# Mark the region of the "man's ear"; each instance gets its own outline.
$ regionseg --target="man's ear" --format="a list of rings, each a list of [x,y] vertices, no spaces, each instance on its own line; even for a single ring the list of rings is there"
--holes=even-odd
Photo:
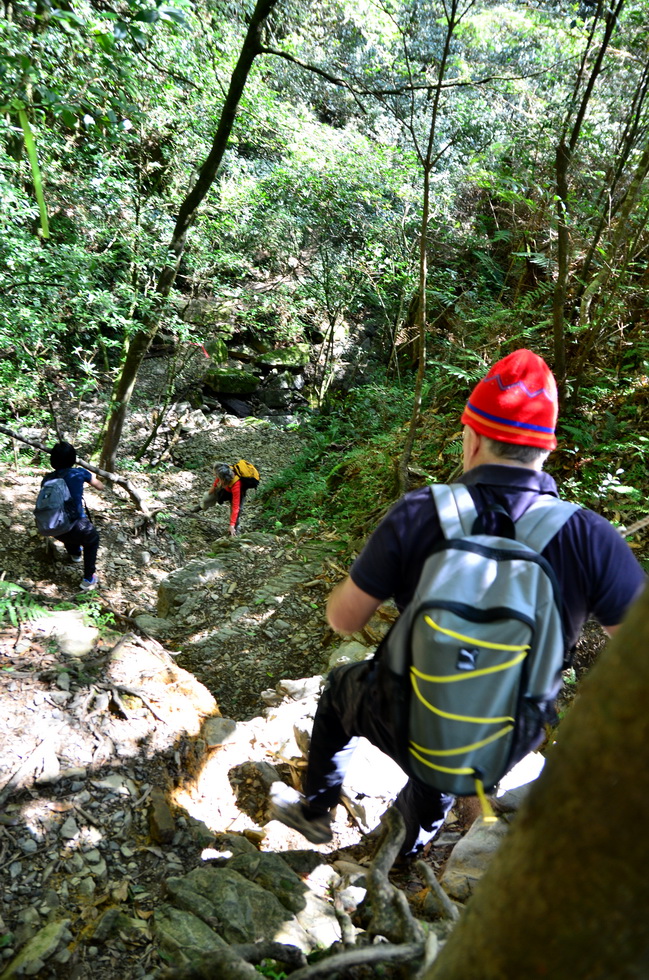
[[[483,445],[483,437],[469,425],[465,425],[463,436],[463,463],[465,472],[475,466]]]

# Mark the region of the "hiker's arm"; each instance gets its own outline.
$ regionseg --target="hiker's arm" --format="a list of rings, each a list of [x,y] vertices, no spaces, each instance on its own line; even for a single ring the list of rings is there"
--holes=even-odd
[[[348,576],[343,582],[336,586],[329,598],[327,605],[327,619],[332,628],[336,631],[345,634],[350,634],[364,627],[383,600],[375,598],[362,590]]]
[[[232,499],[231,503],[230,522],[229,532],[233,536],[236,532],[236,522],[240,511],[241,489],[241,481],[237,480],[231,487]]]
[[[91,475],[91,478],[89,482],[90,486],[98,490],[103,490],[105,486],[103,482],[98,479],[95,475]]]

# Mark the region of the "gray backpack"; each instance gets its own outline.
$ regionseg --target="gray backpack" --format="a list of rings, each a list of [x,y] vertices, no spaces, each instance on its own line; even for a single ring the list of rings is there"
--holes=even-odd
[[[61,477],[48,480],[43,484],[38,494],[34,510],[36,526],[40,534],[47,536],[60,536],[71,530],[76,520],[73,514],[74,504],[66,481]]]
[[[486,515],[478,516],[470,494],[465,485],[431,486],[445,541],[426,561],[414,596],[386,638],[382,659],[389,670],[403,679],[409,676],[407,699],[407,743],[401,763],[416,779],[452,795],[480,795],[491,791],[512,766],[542,741],[546,722],[555,720],[554,701],[560,687],[566,652],[558,591],[553,571],[540,553],[578,508],[551,495],[541,495],[515,524],[505,512],[488,511],[504,522],[503,533],[515,531],[515,537],[480,533]]]

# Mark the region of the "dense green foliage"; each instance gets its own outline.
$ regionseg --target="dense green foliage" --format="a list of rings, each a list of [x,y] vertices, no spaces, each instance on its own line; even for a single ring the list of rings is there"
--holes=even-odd
[[[310,449],[280,484],[290,485],[284,497],[269,496],[269,522],[334,522],[354,538],[395,495],[395,467],[411,409],[424,157],[434,99],[439,110],[430,151],[431,207],[426,234],[428,336],[423,411],[411,466],[432,478],[448,477],[455,465],[459,410],[468,389],[495,355],[524,344],[555,360],[560,324],[567,385],[556,473],[575,496],[626,517],[642,515],[649,350],[647,338],[649,115],[648,23],[642,0],[607,6],[599,2],[489,0],[401,3],[279,0],[264,30],[264,47],[247,81],[223,162],[190,229],[170,299],[157,314],[166,336],[211,343],[222,361],[233,342],[270,350],[306,341],[313,345],[308,392],[321,411],[303,416]],[[42,416],[46,393],[66,388],[77,401],[94,393],[105,399],[131,337],[149,320],[178,210],[209,151],[253,4],[181,0],[173,6],[150,0],[125,0],[113,7],[75,0],[59,8],[53,0],[13,0],[0,18],[0,405],[3,420],[16,426]],[[189,328],[177,311],[193,297],[230,298],[230,316]],[[569,140],[573,144],[562,193],[556,153]],[[457,20],[445,55],[450,10]],[[558,291],[565,262],[566,294]]]
[[[357,549],[395,499],[396,466],[411,407],[410,387],[383,382],[367,384],[329,401],[326,410],[304,421],[308,449],[285,471],[259,490],[264,497],[268,530],[303,523],[321,529],[334,528],[352,552]],[[607,385],[585,391],[583,410],[566,413],[558,428],[559,448],[552,454],[546,468],[559,483],[566,498],[600,512],[610,520],[627,526],[649,512],[646,494],[646,463],[649,441],[638,421],[646,411],[648,388],[627,377],[613,394]],[[410,468],[411,487],[447,481],[459,475],[462,449],[460,417],[468,392],[484,371],[482,359],[468,355],[462,367],[441,362],[429,368],[416,449]]]

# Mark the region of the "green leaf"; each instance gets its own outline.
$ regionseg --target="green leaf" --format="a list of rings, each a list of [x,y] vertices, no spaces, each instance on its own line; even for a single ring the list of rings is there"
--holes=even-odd
[[[114,54],[114,46],[115,36],[112,34],[101,33],[96,35],[96,41],[99,47],[104,51],[111,54]]]
[[[131,27],[130,33],[132,38],[141,49],[147,46],[148,40],[147,36],[141,31],[135,27]]]
[[[67,127],[72,128],[76,125],[77,118],[77,114],[71,106],[61,106],[58,111],[58,115],[61,120]]]
[[[113,29],[113,33],[115,37],[119,40],[125,39],[128,35],[128,25],[123,21],[119,20],[114,23]]]
[[[51,10],[50,16],[54,19],[71,24],[77,27],[81,28],[85,26],[83,20],[71,11],[60,9]]]
[[[159,9],[160,19],[167,21],[171,21],[183,26],[187,26],[187,22],[182,11],[170,7],[162,6]]]
[[[133,20],[137,22],[154,23],[158,21],[160,17],[158,10],[154,8],[140,10]]]
[[[41,228],[42,234],[45,239],[49,238],[49,228],[47,212],[44,197],[40,171],[35,144],[28,118],[25,111],[21,109],[19,112],[19,117],[23,131],[26,147],[31,168],[35,194],[39,208],[41,221]]]

